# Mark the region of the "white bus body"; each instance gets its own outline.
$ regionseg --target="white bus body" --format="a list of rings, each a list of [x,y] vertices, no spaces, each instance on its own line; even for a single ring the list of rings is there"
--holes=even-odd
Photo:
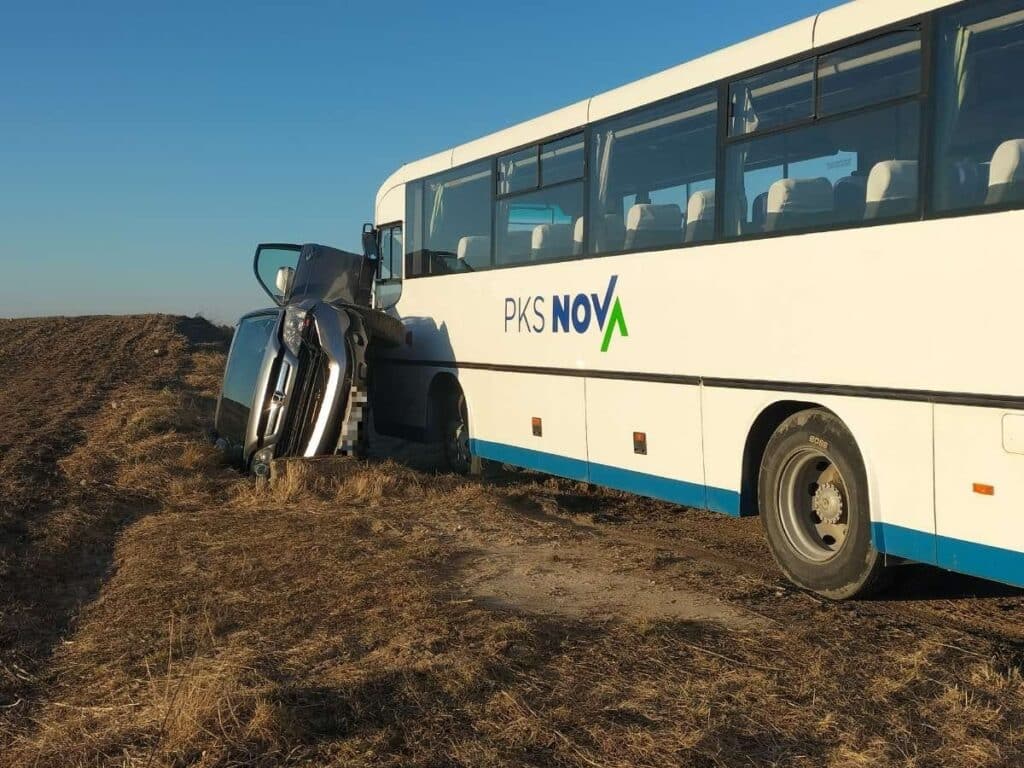
[[[744,197],[735,237],[723,211],[716,214],[714,236],[704,242],[619,253],[495,264],[497,247],[479,233],[495,267],[438,274],[406,274],[394,310],[406,326],[407,342],[384,361],[400,369],[401,390],[382,384],[376,414],[390,413],[384,431],[429,437],[439,383],[464,395],[472,448],[481,457],[732,515],[757,514],[761,456],[773,431],[794,412],[823,408],[838,417],[856,441],[866,474],[872,545],[885,554],[1024,587],[1024,364],[1014,349],[1021,322],[1021,252],[1016,246],[1024,221],[1018,202],[941,211],[925,187],[912,214],[888,223],[858,221],[755,236]],[[735,82],[784,63],[822,57],[885,31],[921,27],[922,93],[908,102],[921,110],[920,164],[927,167],[936,150],[939,35],[947,16],[963,10],[1006,20],[1015,3],[858,0],[817,16],[401,168],[379,189],[375,213],[377,227],[404,225],[411,249],[410,226],[430,226],[407,220],[407,186],[426,177],[523,148],[585,129],[588,162],[581,193],[589,214],[599,171],[593,145],[601,121],[707,86],[720,93],[714,178],[720,209],[729,193],[728,151],[742,139],[727,136],[729,90]],[[996,146],[1024,136],[1014,114],[1006,133],[997,125],[987,127]],[[674,208],[638,202],[654,190],[640,190],[620,212]],[[426,201],[424,217],[438,216],[436,201]],[[983,41],[986,27],[979,22],[968,30]],[[917,177],[926,185],[938,177],[929,169]],[[500,187],[486,204],[499,211]],[[757,150],[735,150],[742,163]],[[757,174],[743,166],[748,186]],[[1017,90],[1009,71],[1004,88]]]

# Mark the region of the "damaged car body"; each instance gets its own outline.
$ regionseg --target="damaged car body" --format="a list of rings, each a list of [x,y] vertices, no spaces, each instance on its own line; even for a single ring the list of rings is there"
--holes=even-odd
[[[367,357],[371,344],[396,344],[401,338],[401,323],[370,304],[377,263],[373,252],[359,255],[320,245],[265,244],[258,246],[253,266],[258,281],[276,306],[250,313],[240,318],[229,355],[215,422],[216,442],[233,464],[259,475],[267,475],[272,459],[359,453],[366,435],[368,370]]]

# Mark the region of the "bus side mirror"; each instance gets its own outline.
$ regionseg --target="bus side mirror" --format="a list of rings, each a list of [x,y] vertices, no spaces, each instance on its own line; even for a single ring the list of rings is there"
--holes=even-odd
[[[363,252],[365,257],[370,260],[376,262],[379,258],[379,250],[378,233],[372,224],[365,224],[363,228],[362,237]]]

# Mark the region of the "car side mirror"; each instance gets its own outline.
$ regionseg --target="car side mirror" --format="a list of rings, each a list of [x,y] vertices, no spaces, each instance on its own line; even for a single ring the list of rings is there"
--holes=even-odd
[[[287,266],[283,266],[278,269],[276,276],[275,285],[278,291],[281,296],[286,296],[290,294],[293,286],[295,274],[295,269]]]

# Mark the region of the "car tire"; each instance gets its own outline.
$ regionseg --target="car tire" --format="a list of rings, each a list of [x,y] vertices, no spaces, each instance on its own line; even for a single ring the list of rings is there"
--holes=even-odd
[[[762,522],[773,557],[787,578],[800,587],[834,600],[842,600],[869,595],[882,587],[885,570],[884,555],[875,548],[872,540],[869,493],[863,460],[852,434],[837,416],[824,409],[810,409],[793,414],[781,424],[769,440],[763,456],[759,475],[758,498]]]

